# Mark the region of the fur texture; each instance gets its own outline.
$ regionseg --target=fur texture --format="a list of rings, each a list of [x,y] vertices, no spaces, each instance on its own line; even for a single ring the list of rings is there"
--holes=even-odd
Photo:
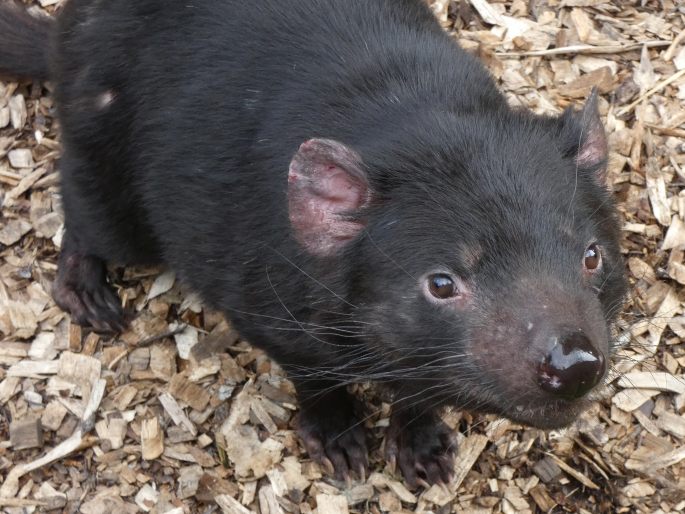
[[[6,0],[0,7],[0,76],[45,79],[50,77],[49,62],[50,36],[52,32],[53,20],[45,16],[32,16],[20,4],[15,4],[13,0]]]

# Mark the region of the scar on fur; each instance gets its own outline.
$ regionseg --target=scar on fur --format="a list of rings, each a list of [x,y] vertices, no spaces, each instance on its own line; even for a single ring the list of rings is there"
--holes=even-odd
[[[116,97],[116,93],[112,90],[108,90],[101,94],[96,97],[95,105],[98,110],[104,110],[112,104]]]
[[[460,247],[460,257],[463,261],[464,265],[469,269],[475,268],[483,256],[484,252],[482,246],[478,243],[474,243],[470,244],[466,244]]]

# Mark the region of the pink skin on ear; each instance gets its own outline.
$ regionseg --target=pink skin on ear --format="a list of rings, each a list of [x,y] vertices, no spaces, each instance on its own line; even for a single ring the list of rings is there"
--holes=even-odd
[[[597,170],[599,182],[606,183],[606,167],[605,162],[608,156],[608,145],[605,130],[600,117],[598,107],[598,94],[595,87],[586,103],[579,115],[579,120],[581,125],[582,131],[580,143],[576,159],[577,165],[582,168],[593,168],[597,166],[602,166]]]
[[[311,254],[323,257],[333,255],[358,234],[364,227],[364,222],[351,216],[368,205],[370,198],[369,186],[361,166],[361,159],[358,154],[343,144],[336,141],[324,139],[311,139],[302,144],[290,163],[288,182],[289,217],[296,239]]]

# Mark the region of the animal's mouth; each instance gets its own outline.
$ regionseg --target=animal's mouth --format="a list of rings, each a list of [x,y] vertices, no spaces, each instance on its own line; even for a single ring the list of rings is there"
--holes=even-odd
[[[495,414],[524,425],[545,430],[564,428],[570,425],[586,410],[595,402],[595,395],[591,394],[582,398],[573,400],[561,398],[523,398],[518,402],[503,402],[473,398],[465,401],[450,402],[456,408],[470,409],[484,413]]]
[[[592,404],[592,401],[586,398],[572,401],[561,399],[557,399],[549,401],[539,405],[515,405],[500,411],[499,414],[505,416],[513,421],[544,430],[563,428],[573,423],[579,416],[584,411]]]

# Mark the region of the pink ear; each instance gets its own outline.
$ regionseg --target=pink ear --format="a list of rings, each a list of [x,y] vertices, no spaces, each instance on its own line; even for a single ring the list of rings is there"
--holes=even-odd
[[[581,168],[599,168],[597,171],[599,180],[604,181],[606,170],[606,161],[608,157],[608,148],[605,130],[600,117],[598,107],[598,95],[597,90],[595,87],[582,110],[579,114],[580,128],[581,128],[580,143],[576,159],[577,165]]]
[[[320,256],[328,256],[337,252],[363,229],[365,223],[352,215],[369,204],[370,198],[369,186],[361,166],[361,159],[357,153],[341,143],[325,139],[311,139],[302,144],[290,163],[288,183],[289,218],[297,240],[310,253]]]

